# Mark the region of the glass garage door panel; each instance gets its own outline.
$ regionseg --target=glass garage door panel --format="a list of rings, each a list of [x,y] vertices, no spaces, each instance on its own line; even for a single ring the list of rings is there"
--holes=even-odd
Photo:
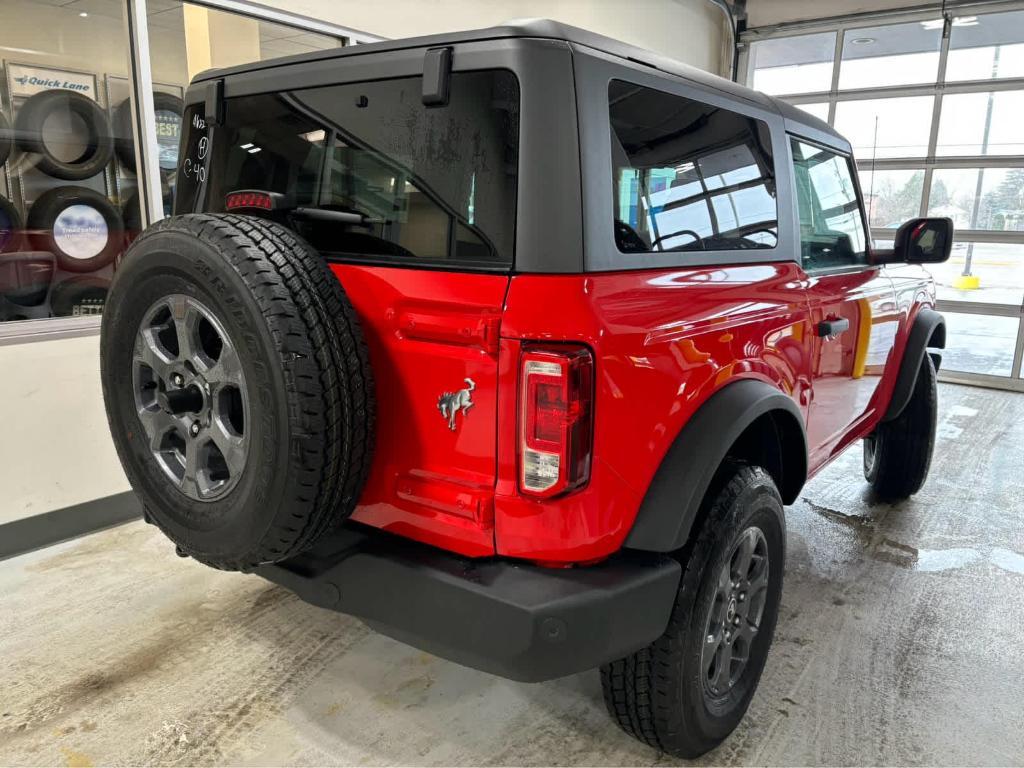
[[[936,281],[938,300],[1021,306],[1024,302],[1024,244],[990,243],[955,240],[950,260],[941,264],[927,265]],[[957,280],[965,275],[975,276],[978,287],[967,289]]]
[[[956,230],[979,230],[997,232],[1024,232],[1024,168],[955,168],[935,170],[932,177],[928,211],[930,216],[947,216],[953,219]]]
[[[860,184],[869,216],[870,226],[874,228],[896,229],[907,220],[919,216],[925,173],[923,169],[875,170],[860,169],[859,174]]]
[[[754,88],[772,94],[788,94],[811,93],[828,91],[831,86],[836,37],[836,32],[829,32],[753,42],[751,49]]]
[[[992,155],[1024,155],[1024,133],[1021,126],[1021,117],[1024,113],[1024,91],[1003,91],[956,94],[950,94],[943,97],[936,152],[937,156]]]
[[[946,347],[942,354],[942,369],[952,371],[1007,377],[1011,375],[1015,347],[1020,319],[1015,317],[1003,317],[961,313],[943,310],[947,326],[947,336]]]
[[[924,157],[927,153],[934,96],[916,96],[912,97],[840,101],[836,106],[835,128],[853,144],[855,157],[862,162],[873,158]]]
[[[930,21],[852,29],[845,32],[839,78],[839,90],[923,83],[933,83],[937,76],[943,21],[938,18]]]
[[[1002,13],[955,17],[952,25],[946,75],[947,81],[994,79],[1024,76],[1024,10]]]
[[[828,102],[817,102],[813,103],[795,104],[794,106],[812,115],[825,122],[828,122],[829,106]]]

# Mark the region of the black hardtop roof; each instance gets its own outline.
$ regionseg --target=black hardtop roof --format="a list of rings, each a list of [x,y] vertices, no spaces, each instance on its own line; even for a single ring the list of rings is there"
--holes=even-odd
[[[848,142],[825,122],[781,100],[663,55],[586,30],[549,19],[536,18],[510,21],[495,27],[360,44],[265,60],[226,68],[206,70],[196,75],[193,82],[217,79],[254,71],[318,61],[413,48],[440,46],[499,39],[530,38],[560,40],[581,47],[589,48],[663,71],[779,113],[784,117],[788,129],[801,126],[833,139],[835,144],[849,148]]]

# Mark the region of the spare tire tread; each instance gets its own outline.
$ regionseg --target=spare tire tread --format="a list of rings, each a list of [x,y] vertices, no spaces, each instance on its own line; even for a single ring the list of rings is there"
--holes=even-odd
[[[337,437],[329,443],[342,449],[329,457],[320,478],[333,498],[331,506],[350,510],[354,505],[369,473],[372,454],[375,417],[373,398],[366,396],[373,388],[368,350],[362,337],[358,317],[334,276],[322,267],[322,260],[311,247],[283,226],[244,216],[232,216],[240,221],[238,228],[255,238],[252,226],[258,222],[268,242],[274,243],[278,249],[262,249],[286,281],[300,281],[306,290],[294,293],[292,297],[303,311],[313,313],[318,321],[307,327],[317,353],[330,353],[321,368],[320,383],[326,396],[328,432]],[[326,514],[317,528],[310,532],[312,541],[322,535],[336,520]],[[294,263],[282,257],[282,253],[303,254],[321,263]],[[341,364],[333,353],[339,349],[346,362]],[[356,472],[344,472],[344,467],[359,466]],[[344,441],[345,435],[351,435],[351,441]]]
[[[289,516],[280,516],[261,541],[261,550],[237,559],[217,559],[183,546],[185,553],[211,566],[228,570],[249,570],[263,563],[283,560],[308,548],[325,532],[352,513],[372,463],[375,405],[368,350],[362,338],[357,315],[338,282],[310,246],[281,225],[254,217],[231,214],[191,214],[159,221],[140,236],[136,244],[166,230],[181,232],[183,227],[218,250],[249,286],[278,348],[294,415],[301,423],[292,429],[291,443],[297,474]],[[338,349],[348,364],[339,361]]]

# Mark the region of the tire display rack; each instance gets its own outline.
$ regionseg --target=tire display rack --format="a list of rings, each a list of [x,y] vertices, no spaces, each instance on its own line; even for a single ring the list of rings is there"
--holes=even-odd
[[[102,168],[83,179],[62,179],[40,170],[39,156],[23,150],[15,127],[19,113],[32,96],[17,95],[10,68],[29,65],[4,60],[0,111],[8,119],[15,144],[5,162],[0,162],[0,196],[8,203],[6,211],[22,224],[16,241],[0,252],[0,322],[97,315],[101,314],[115,267],[128,244],[138,233],[140,217],[130,112],[122,107],[130,97],[130,80],[118,75],[102,75],[61,67],[61,71],[91,80],[95,102],[104,116],[103,128],[109,128],[112,150]],[[92,255],[70,257],[60,249],[55,216],[74,223],[74,216],[101,217],[107,227],[105,246]],[[159,83],[157,95],[165,114],[181,105],[182,88]],[[165,169],[161,174],[166,186],[172,172]],[[165,201],[170,199],[170,189],[164,188]]]

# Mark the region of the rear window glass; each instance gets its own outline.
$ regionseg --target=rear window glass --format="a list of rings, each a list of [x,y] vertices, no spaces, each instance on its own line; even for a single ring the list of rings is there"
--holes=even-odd
[[[764,122],[722,108],[615,79],[609,84],[615,244],[624,253],[775,248],[778,234],[775,175],[769,129]]]
[[[176,210],[225,211],[225,195],[239,190],[258,190],[281,194],[278,204],[296,212],[297,227],[323,255],[389,261],[457,262],[461,265],[508,266],[513,260],[518,162],[519,88],[514,74],[504,70],[453,73],[448,105],[428,108],[421,103],[422,78],[412,77],[232,98],[226,101],[224,125],[215,127],[205,147],[201,105],[184,117],[192,129],[180,170]]]

